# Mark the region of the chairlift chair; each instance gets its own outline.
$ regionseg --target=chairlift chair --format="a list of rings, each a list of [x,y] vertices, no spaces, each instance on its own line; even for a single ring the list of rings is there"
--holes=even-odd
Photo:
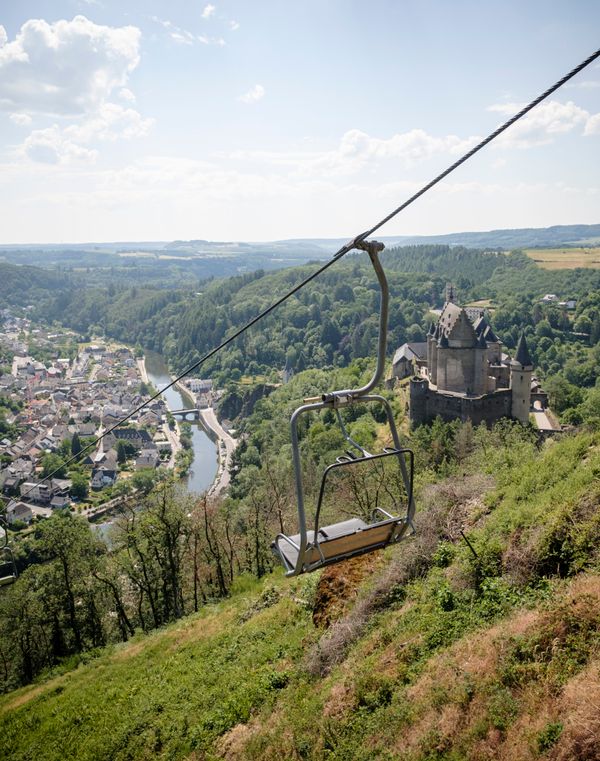
[[[283,564],[288,576],[294,576],[386,547],[402,540],[414,532],[413,520],[415,510],[413,494],[414,457],[411,450],[402,448],[389,402],[381,395],[371,393],[381,379],[385,365],[389,296],[388,283],[377,253],[384,248],[383,244],[375,241],[366,242],[359,237],[352,246],[367,251],[377,277],[381,291],[377,364],[373,375],[367,384],[359,388],[335,391],[310,399],[295,410],[291,418],[291,437],[297,501],[299,533],[289,536],[279,533],[270,547]],[[304,492],[298,436],[298,422],[302,415],[324,409],[333,410],[345,441],[349,444],[349,449],[326,468],[323,474],[312,527],[308,528],[304,500]],[[336,477],[342,475],[351,481],[360,469],[367,473],[364,483],[373,475],[379,476],[381,485],[391,503],[384,508],[379,501],[380,491],[379,487],[369,513],[324,526],[320,525],[327,494],[336,495]],[[383,406],[391,434],[393,446],[385,448],[382,452],[372,454],[351,438],[340,413],[341,408],[363,403],[377,403]]]
[[[0,586],[11,584],[16,580],[18,574],[13,553],[8,543],[8,531],[6,521],[0,515],[0,540],[2,544],[0,547]]]

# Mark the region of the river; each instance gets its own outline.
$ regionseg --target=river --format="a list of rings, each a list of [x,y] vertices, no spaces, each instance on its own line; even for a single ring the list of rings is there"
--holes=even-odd
[[[218,466],[216,445],[197,422],[192,424],[192,447],[194,454],[194,459],[188,476],[183,479],[189,491],[195,493],[205,492],[212,484],[217,474]],[[148,351],[145,355],[145,364],[148,378],[158,391],[170,383],[172,379],[162,356],[154,352]],[[193,403],[191,398],[185,399],[176,387],[171,387],[163,395],[170,409],[179,409],[191,407]]]

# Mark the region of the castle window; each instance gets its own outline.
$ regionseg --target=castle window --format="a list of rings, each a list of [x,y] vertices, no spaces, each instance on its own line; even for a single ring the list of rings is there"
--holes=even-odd
[[[523,379],[523,375],[520,376],[521,382]]]

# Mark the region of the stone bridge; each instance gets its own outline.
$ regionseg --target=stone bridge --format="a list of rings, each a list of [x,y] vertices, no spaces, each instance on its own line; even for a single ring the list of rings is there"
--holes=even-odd
[[[172,410],[171,413],[174,418],[184,421],[191,420],[199,420],[200,414],[198,408],[189,408],[187,409]]]

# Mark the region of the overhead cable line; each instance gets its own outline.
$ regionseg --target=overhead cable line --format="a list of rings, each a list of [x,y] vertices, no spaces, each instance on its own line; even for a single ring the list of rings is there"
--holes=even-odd
[[[168,384],[134,409],[90,443],[39,482],[44,483],[70,464],[78,460],[81,455],[99,443],[102,439],[131,418],[192,372],[198,368],[228,345],[290,298],[387,223],[476,154],[567,82],[600,57],[600,48],[587,58],[500,126],[460,158],[373,226],[344,245],[323,265],[241,327],[180,374]],[[25,497],[36,487],[34,486],[21,497]]]

